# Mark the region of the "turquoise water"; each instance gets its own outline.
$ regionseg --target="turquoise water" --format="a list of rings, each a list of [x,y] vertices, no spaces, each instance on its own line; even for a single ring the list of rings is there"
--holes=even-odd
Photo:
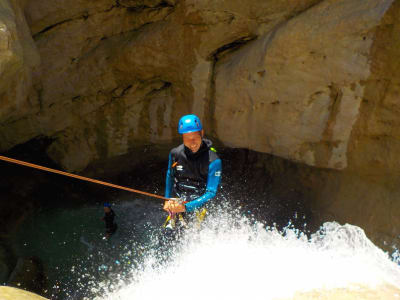
[[[48,297],[55,299],[79,299],[84,295],[90,294],[88,290],[94,282],[107,278],[112,278],[113,274],[123,275],[125,269],[129,269],[134,265],[139,263],[140,258],[147,247],[152,247],[150,236],[156,232],[164,220],[165,216],[158,201],[150,201],[133,199],[128,201],[114,203],[113,208],[116,214],[115,220],[118,225],[118,230],[109,240],[105,239],[105,229],[104,222],[100,220],[104,214],[102,204],[95,204],[72,208],[54,208],[44,209],[28,219],[21,225],[15,241],[17,255],[22,256],[36,256],[43,262],[48,280]]]

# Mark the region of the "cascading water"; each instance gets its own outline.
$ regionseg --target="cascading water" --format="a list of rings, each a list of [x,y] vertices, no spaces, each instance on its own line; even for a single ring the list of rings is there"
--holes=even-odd
[[[79,258],[71,262],[72,267],[64,266],[64,281],[69,278],[68,283],[64,284],[62,296],[56,293],[52,295],[51,299],[94,299],[98,300],[159,299],[167,297],[178,299],[291,299],[363,299],[400,299],[400,269],[397,262],[368,240],[361,228],[350,225],[340,225],[334,222],[324,224],[318,232],[308,236],[290,226],[282,231],[266,227],[262,224],[245,217],[233,209],[221,208],[213,210],[204,223],[201,230],[193,228],[186,231],[179,241],[169,247],[159,240],[162,236],[157,228],[159,224],[150,225],[150,221],[161,220],[162,212],[160,208],[153,207],[154,215],[143,215],[149,208],[144,208],[147,203],[138,206],[137,202],[121,203],[115,207],[120,223],[119,233],[108,242],[101,241],[101,231],[88,235],[76,234],[76,239],[67,241],[80,247],[82,251]],[[85,224],[86,228],[90,228],[90,224]]]
[[[131,281],[127,284],[122,281],[114,291],[96,297],[97,300],[104,299],[158,299],[166,297],[177,299],[279,299],[292,297],[296,294],[325,289],[325,296],[333,290],[344,289],[344,295],[350,296],[354,292],[359,292],[363,289],[371,296],[371,290],[384,290],[379,297],[400,297],[400,269],[397,264],[389,259],[388,255],[374,245],[365,235],[361,228],[347,224],[342,226],[334,222],[324,224],[319,231],[309,238],[295,229],[287,228],[282,233],[272,228],[265,228],[263,225],[224,211],[215,212],[208,219],[202,230],[188,230],[178,246],[171,251],[167,260],[161,263],[157,261],[156,250],[147,255],[140,269],[131,271]],[[389,285],[394,290],[385,290]]]

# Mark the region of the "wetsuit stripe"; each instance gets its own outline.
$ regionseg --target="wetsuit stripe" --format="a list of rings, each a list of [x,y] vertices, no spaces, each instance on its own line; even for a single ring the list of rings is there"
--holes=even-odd
[[[191,212],[199,208],[215,196],[220,182],[222,169],[222,163],[220,159],[217,159],[211,162],[209,166],[207,182],[206,193],[196,199],[185,204],[186,210],[187,212]]]
[[[172,167],[171,169],[172,161],[172,157],[170,152],[169,157],[169,161],[167,174],[166,179],[165,197],[168,198],[172,197],[171,196],[171,193],[173,185],[172,170],[171,171]]]

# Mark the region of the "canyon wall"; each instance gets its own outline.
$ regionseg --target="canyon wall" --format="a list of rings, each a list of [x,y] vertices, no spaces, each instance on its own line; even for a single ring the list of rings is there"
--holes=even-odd
[[[314,194],[311,204],[322,220],[331,219],[361,225],[369,233],[392,243],[398,243],[400,197],[400,129],[399,101],[400,89],[400,0],[252,0],[246,1],[230,0],[0,0],[0,152],[39,137],[49,138],[52,142],[47,149],[48,155],[67,171],[80,172],[92,164],[122,156],[153,145],[170,145],[180,139],[175,128],[181,114],[196,113],[202,118],[208,135],[224,146],[249,149],[287,159],[308,166],[303,178]]]

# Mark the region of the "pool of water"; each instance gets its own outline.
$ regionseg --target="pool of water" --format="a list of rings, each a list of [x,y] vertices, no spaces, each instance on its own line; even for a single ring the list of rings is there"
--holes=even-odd
[[[400,269],[397,262],[368,239],[361,228],[347,224],[343,225],[333,222],[325,223],[321,229],[309,236],[290,226],[282,230],[272,228],[243,215],[240,211],[231,208],[227,205],[212,210],[200,230],[194,227],[187,230],[177,243],[165,246],[160,240],[162,236],[160,229],[165,217],[159,202],[133,200],[116,202],[113,206],[119,228],[115,235],[109,240],[104,239],[104,225],[101,221],[103,210],[101,204],[64,209],[58,208],[44,210],[27,220],[21,227],[16,239],[19,255],[37,256],[44,262],[49,280],[48,297],[52,299],[89,299],[104,300],[155,299],[169,297],[176,299],[353,299],[368,299],[372,295],[385,299],[396,299],[400,293]]]
[[[143,200],[133,199],[129,201],[120,202],[113,205],[116,216],[115,220],[118,225],[118,231],[109,239],[105,239],[105,225],[101,219],[104,214],[102,203],[70,208],[51,208],[45,209],[30,217],[21,225],[15,239],[16,251],[18,256],[32,256],[37,257],[43,262],[48,280],[48,296],[54,299],[78,298],[87,293],[91,283],[100,279],[119,272],[122,273],[137,261],[147,246],[151,248],[149,236],[158,230],[165,218],[160,203]]]

